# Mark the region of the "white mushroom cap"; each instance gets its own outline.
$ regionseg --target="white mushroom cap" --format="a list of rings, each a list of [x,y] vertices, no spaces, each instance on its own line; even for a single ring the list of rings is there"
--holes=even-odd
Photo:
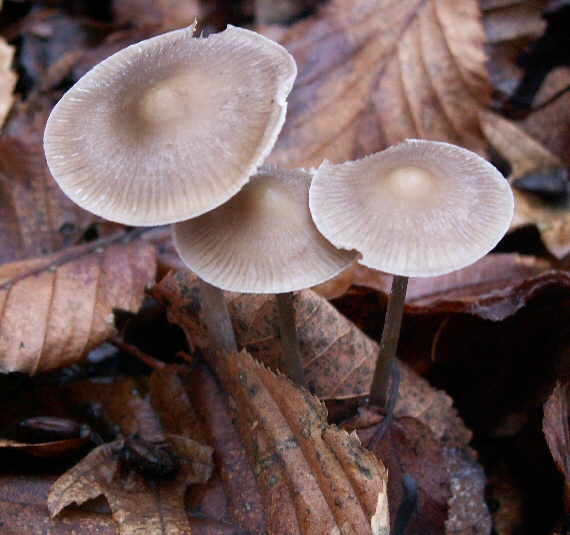
[[[339,251],[319,233],[312,220],[308,205],[308,196],[312,174],[301,170],[282,170],[266,163],[242,190],[223,205],[199,217],[175,224],[172,228],[175,247],[183,261],[202,279],[219,288],[226,290],[253,293],[281,293],[299,290],[318,284],[333,277],[347,267],[357,257],[355,251]]]
[[[336,165],[324,162],[315,174],[310,192],[310,209],[317,227],[336,247],[357,250],[362,254],[361,264],[400,276],[434,276],[450,272],[469,265],[483,256],[493,248],[507,231],[513,214],[514,205],[512,192],[507,182],[494,166],[473,152],[447,143],[417,140],[408,141],[357,161]]]
[[[93,68],[68,91],[54,109],[47,123],[44,142],[47,159],[52,174],[65,193],[83,208],[110,220],[131,225],[155,225],[179,221],[202,214],[223,203],[241,189],[272,149],[285,118],[286,100],[296,75],[296,65],[291,55],[280,45],[254,32],[230,26],[223,32],[204,38],[193,38],[194,26],[168,33],[125,48]]]

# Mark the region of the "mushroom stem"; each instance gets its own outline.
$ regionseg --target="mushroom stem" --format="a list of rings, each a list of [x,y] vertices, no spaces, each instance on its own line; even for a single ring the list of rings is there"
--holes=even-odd
[[[386,398],[392,367],[395,357],[397,345],[399,337],[402,318],[408,281],[408,277],[395,275],[392,284],[378,356],[369,398],[370,403],[384,407],[386,404]]]
[[[200,298],[205,322],[213,342],[214,347],[218,350],[228,352],[237,352],[237,345],[227,306],[226,299],[223,290],[214,286],[199,278]]]
[[[305,388],[307,388],[302,362],[296,328],[294,306],[291,292],[276,294],[282,343],[285,358],[286,374],[292,381]]]

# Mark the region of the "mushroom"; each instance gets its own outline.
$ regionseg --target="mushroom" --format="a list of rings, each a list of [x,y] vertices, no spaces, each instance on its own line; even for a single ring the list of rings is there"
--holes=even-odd
[[[291,292],[310,287],[332,278],[352,263],[358,254],[353,251],[340,251],[319,233],[310,215],[308,199],[312,174],[300,169],[288,170],[265,164],[236,195],[223,205],[201,216],[173,225],[174,244],[182,260],[202,279],[223,290],[250,293],[276,293],[281,326],[281,331],[288,376],[299,384],[306,385],[297,342]]]
[[[230,26],[220,34],[193,38],[194,26],[167,33],[125,48],[94,67],[67,92],[52,111],[45,130],[44,145],[48,164],[54,178],[66,194],[84,209],[110,220],[128,225],[152,226],[180,221],[198,216],[225,202],[241,189],[269,153],[284,122],[287,98],[296,75],[295,60],[282,46],[254,32]],[[221,327],[220,342],[227,349],[235,346],[223,295],[204,283],[202,287],[202,300],[210,326]]]
[[[356,250],[362,254],[362,264],[394,275],[376,369],[371,388],[370,403],[384,405],[400,329],[408,278],[412,276],[427,277],[448,273],[473,263],[491,250],[508,230],[514,208],[512,192],[507,182],[494,166],[473,152],[447,143],[421,140],[408,140],[395,146],[357,161],[334,165],[325,161],[315,174],[310,191],[310,209],[317,228],[337,247]]]

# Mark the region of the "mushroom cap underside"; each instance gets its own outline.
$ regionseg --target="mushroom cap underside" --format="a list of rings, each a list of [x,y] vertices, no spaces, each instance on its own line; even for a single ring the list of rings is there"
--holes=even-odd
[[[123,49],[92,69],[69,90],[55,107],[47,123],[44,142],[48,164],[55,179],[67,195],[83,208],[110,220],[131,225],[157,225],[195,217],[223,203],[238,191],[261,164],[272,148],[285,119],[286,101],[296,75],[296,67],[292,56],[280,45],[254,32],[230,26],[224,31],[205,38],[193,36],[194,26],[150,39]]]
[[[405,276],[434,276],[457,270],[476,261],[492,249],[507,231],[512,218],[514,206],[512,192],[508,183],[495,167],[473,152],[447,143],[418,140],[408,140],[403,143],[357,161],[336,165],[325,161],[315,174],[310,192],[310,204],[312,215],[319,230],[338,248],[357,249],[362,255],[361,264],[390,273]]]
[[[347,267],[357,256],[354,251],[340,251],[321,235],[312,221],[308,206],[308,194],[312,175],[302,170],[283,170],[266,163],[242,190],[223,205],[199,217],[172,225],[175,246],[181,258],[199,277],[224,290],[254,293],[280,293],[299,290],[313,286],[331,278]]]

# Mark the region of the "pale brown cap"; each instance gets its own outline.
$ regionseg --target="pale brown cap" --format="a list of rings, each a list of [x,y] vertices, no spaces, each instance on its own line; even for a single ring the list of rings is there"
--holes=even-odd
[[[400,276],[434,276],[450,272],[473,263],[492,249],[507,231],[513,214],[514,205],[512,192],[507,182],[494,166],[473,152],[447,143],[418,140],[408,140],[403,143],[357,161],[336,165],[324,162],[315,174],[310,192],[310,209],[317,227],[336,247],[357,250],[363,255],[361,264]]]
[[[168,33],[125,48],[93,68],[68,91],[54,109],[47,123],[44,142],[47,159],[52,174],[65,193],[83,208],[108,219],[130,225],[158,225],[195,217],[223,203],[241,189],[271,150],[284,121],[287,98],[297,72],[294,59],[282,46],[254,32],[230,26],[223,32],[204,38],[194,38],[192,27]]]
[[[357,257],[354,251],[339,251],[319,233],[312,220],[308,205],[308,196],[312,174],[301,170],[282,170],[266,163],[242,190],[223,205],[199,217],[172,225],[174,244],[182,260],[200,277],[214,286],[226,290],[253,293],[280,293],[308,288],[331,278],[347,267]]]

